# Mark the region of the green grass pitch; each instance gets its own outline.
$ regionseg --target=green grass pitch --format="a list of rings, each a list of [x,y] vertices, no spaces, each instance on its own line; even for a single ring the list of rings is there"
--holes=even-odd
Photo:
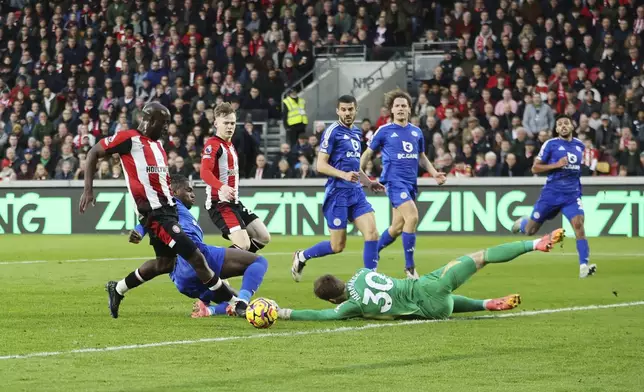
[[[508,263],[487,266],[457,292],[476,298],[489,298],[519,292],[524,303],[514,312],[581,307],[555,313],[519,314],[515,317],[474,319],[418,324],[395,322],[357,321],[311,323],[280,320],[269,330],[254,330],[245,320],[229,318],[190,319],[191,300],[180,295],[167,277],[160,277],[131,292],[121,305],[121,317],[115,321],[109,316],[104,285],[107,280],[119,279],[138,266],[153,251],[147,244],[129,245],[126,236],[0,236],[0,391],[302,391],[309,390],[332,391],[644,391],[644,305],[592,309],[591,305],[611,305],[644,300],[644,239],[591,238],[591,259],[599,265],[597,277],[579,280],[574,239],[567,239],[562,249],[558,245],[551,254],[532,253]],[[287,307],[323,308],[328,305],[313,297],[312,281],[327,271],[348,279],[362,263],[360,238],[351,237],[345,254],[310,261],[302,282],[294,283],[289,273],[292,252],[321,240],[313,237],[275,237],[265,251],[270,268],[258,295],[268,297]],[[417,244],[417,267],[421,273],[429,272],[459,255],[520,238],[516,237],[420,237]],[[399,241],[382,253],[379,271],[402,278],[404,261]],[[220,237],[209,236],[207,243],[226,245]],[[239,278],[230,281],[238,288]],[[29,356],[49,352],[50,356]],[[6,358],[15,355],[27,355],[22,358]]]

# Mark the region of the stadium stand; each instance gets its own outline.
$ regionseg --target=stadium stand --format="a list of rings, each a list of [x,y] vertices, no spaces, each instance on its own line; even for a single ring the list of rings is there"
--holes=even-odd
[[[173,173],[182,173],[198,180],[201,149],[212,128],[214,104],[229,100],[239,111],[240,125],[234,138],[243,178],[313,178],[318,137],[325,124],[310,118],[311,130],[292,145],[284,143],[275,154],[267,150],[261,127],[283,121],[281,95],[315,67],[315,55],[342,45],[364,46],[368,60],[385,60],[417,43],[445,48],[443,61],[414,89],[414,122],[425,134],[427,154],[437,167],[453,176],[531,176],[530,166],[544,141],[552,137],[554,115],[566,113],[575,119],[577,136],[587,145],[583,163],[586,175],[644,176],[644,66],[643,62],[644,4],[623,0],[522,0],[423,1],[417,0],[263,0],[179,1],[109,0],[91,1],[59,0],[5,0],[0,3],[0,180],[82,179],[86,153],[94,143],[119,131],[137,126],[143,104],[156,100],[170,108],[173,118],[166,144]],[[117,159],[101,161],[97,175],[100,179],[123,178]],[[376,128],[389,120],[384,107],[380,117],[360,121],[366,144]],[[378,157],[369,166],[369,175],[378,176]]]

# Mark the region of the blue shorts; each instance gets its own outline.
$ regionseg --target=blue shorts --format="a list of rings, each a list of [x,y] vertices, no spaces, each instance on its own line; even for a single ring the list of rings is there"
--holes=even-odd
[[[540,197],[537,201],[534,207],[530,218],[535,222],[540,223],[553,219],[561,212],[570,222],[575,216],[584,215],[583,206],[581,200],[581,195],[569,195],[564,194],[556,195],[549,193],[542,193]]]
[[[179,292],[191,298],[198,298],[205,302],[212,302],[212,291],[205,285],[201,281],[198,277],[195,271],[188,261],[178,255],[174,270],[170,275],[172,281],[173,281]],[[197,246],[204,256],[209,267],[218,275],[220,275],[225,256],[225,248],[217,247],[199,243]]]
[[[325,196],[323,207],[323,212],[329,229],[335,230],[346,229],[348,222],[352,222],[359,217],[363,215],[374,211],[372,206],[368,201],[362,188],[335,188],[328,190]]]
[[[392,181],[385,184],[386,191],[393,208],[397,208],[401,205],[408,201],[415,201],[417,194],[417,185],[413,183],[413,185],[401,182]]]

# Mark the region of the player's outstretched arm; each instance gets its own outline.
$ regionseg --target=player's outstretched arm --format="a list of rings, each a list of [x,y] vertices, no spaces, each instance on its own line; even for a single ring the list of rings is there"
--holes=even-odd
[[[419,153],[419,165],[424,169],[437,181],[438,185],[442,185],[446,181],[446,177],[445,173],[437,171],[433,165],[424,152]]]
[[[330,155],[324,152],[320,151],[318,154],[316,169],[318,173],[331,177],[339,178],[348,181],[353,182],[357,182],[359,179],[359,173],[353,172],[345,172],[341,170],[335,168],[328,163]]]
[[[360,170],[364,172],[366,168],[368,162],[372,159],[374,152],[374,150],[369,147],[367,147],[365,151],[363,153],[360,160]]]
[[[95,202],[93,194],[93,181],[97,168],[98,159],[106,156],[106,151],[101,143],[96,143],[90,150],[87,155],[86,162],[86,166],[84,176],[84,190],[79,203],[79,210],[81,214],[85,212],[90,203],[95,206]]]
[[[278,311],[279,318],[300,321],[314,321],[337,320],[341,320],[359,317],[362,313],[358,305],[350,301],[345,301],[333,309],[317,310],[296,310],[281,308]]]

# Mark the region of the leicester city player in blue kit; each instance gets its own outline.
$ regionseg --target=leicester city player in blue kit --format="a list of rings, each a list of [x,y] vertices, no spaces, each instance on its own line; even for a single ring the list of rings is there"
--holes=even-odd
[[[419,276],[415,268],[414,256],[418,218],[418,212],[415,202],[417,191],[417,180],[419,163],[441,186],[446,180],[445,174],[436,170],[425,154],[425,142],[421,129],[409,123],[412,104],[411,97],[402,90],[394,90],[386,95],[385,105],[390,111],[393,122],[382,126],[377,130],[361,159],[361,166],[363,170],[376,151],[381,150],[383,170],[379,181],[384,185],[393,208],[392,225],[381,234],[378,246],[378,251],[392,243],[398,236],[402,235],[405,258],[405,272],[408,278],[417,280]]]
[[[346,231],[348,222],[353,222],[364,237],[363,263],[365,268],[376,269],[378,260],[378,235],[376,227],[374,211],[367,199],[360,180],[373,191],[382,191],[382,185],[376,181],[371,181],[360,168],[361,143],[362,131],[353,125],[357,112],[357,102],[353,96],[346,95],[338,98],[336,110],[339,119],[327,128],[323,135],[317,160],[317,172],[329,177],[326,186],[323,211],[330,233],[330,241],[323,241],[305,250],[295,252],[291,272],[294,280],[299,282],[307,260],[341,252],[345,249],[347,235]]]
[[[596,264],[589,264],[589,247],[584,228],[584,212],[582,202],[582,189],[580,180],[582,156],[585,146],[579,139],[573,137],[574,126],[569,116],[559,116],[556,121],[556,130],[559,136],[548,140],[543,145],[533,164],[532,170],[535,174],[548,173],[546,183],[530,217],[523,217],[516,221],[512,229],[513,233],[520,232],[527,235],[532,235],[536,233],[544,222],[553,219],[561,212],[570,221],[575,233],[580,266],[579,278],[583,278],[593,275],[596,270]]]
[[[242,285],[237,298],[233,297],[234,306],[229,307],[229,302],[208,306],[213,300],[211,290],[198,279],[196,273],[190,264],[180,256],[176,259],[173,271],[168,271],[172,280],[179,291],[188,297],[198,299],[193,310],[192,317],[204,317],[219,314],[236,314],[240,316],[245,315],[245,310],[250,299],[262,282],[268,266],[267,260],[262,256],[250,252],[232,248],[225,248],[206,245],[203,241],[203,232],[189,210],[195,204],[195,194],[186,176],[174,175],[171,181],[171,187],[177,206],[180,227],[194,242],[204,255],[209,267],[223,279],[242,275]],[[145,234],[145,230],[140,224],[130,233],[130,242],[139,243]]]

